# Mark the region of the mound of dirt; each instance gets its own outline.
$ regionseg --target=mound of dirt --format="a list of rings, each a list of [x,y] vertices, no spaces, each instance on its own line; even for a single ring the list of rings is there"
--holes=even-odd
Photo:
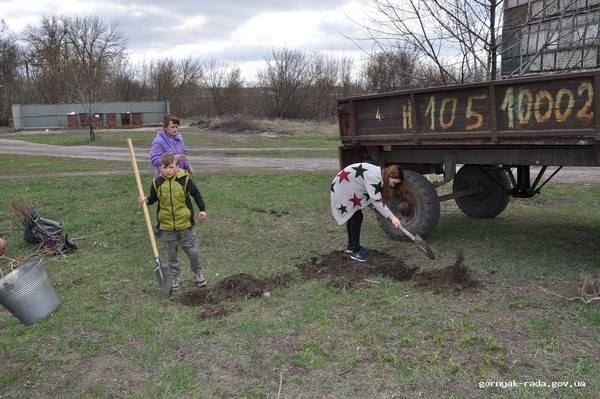
[[[460,291],[469,288],[475,288],[480,287],[480,283],[471,277],[468,270],[464,264],[464,258],[462,254],[458,254],[456,262],[442,269],[423,272],[417,272],[418,266],[407,266],[399,259],[375,250],[371,250],[369,260],[362,263],[354,261],[344,251],[334,251],[320,259],[313,257],[310,262],[298,266],[304,278],[329,278],[332,285],[338,288],[355,289],[373,284],[373,278],[377,276],[388,277],[397,281],[414,280],[416,288],[429,289],[436,293],[446,290]]]
[[[373,277],[387,277],[397,281],[413,280],[418,288],[430,289],[437,293],[444,290],[460,291],[469,288],[481,287],[479,282],[471,278],[468,270],[464,264],[464,257],[459,254],[455,263],[440,270],[435,270],[417,273],[418,267],[414,266],[407,266],[399,259],[375,250],[371,250],[368,262],[357,262],[353,260],[343,251],[334,251],[321,258],[313,257],[310,262],[297,266],[304,279],[329,278],[330,284],[336,288],[355,289],[371,285],[376,282]],[[223,316],[238,310],[234,307],[228,307],[222,302],[243,298],[262,297],[271,289],[277,287],[287,287],[289,282],[289,276],[277,276],[264,279],[259,279],[249,274],[241,273],[223,279],[215,286],[204,289],[197,289],[175,297],[171,300],[188,306],[195,306],[202,305],[200,319]]]
[[[448,290],[461,291],[467,288],[480,288],[480,283],[472,278],[467,268],[464,264],[464,256],[459,252],[455,263],[440,270],[433,270],[416,274],[413,278],[415,282],[415,287],[430,289],[436,294],[444,290]]]
[[[222,280],[215,286],[204,289],[198,289],[173,298],[173,301],[189,306],[204,305],[208,304],[212,305],[219,304],[224,301],[237,299],[263,296],[269,289],[280,286],[287,286],[289,279],[287,276],[280,276],[264,279],[259,279],[249,274],[241,273],[226,278]]]
[[[401,260],[375,250],[369,250],[369,260],[365,262],[357,262],[353,260],[343,251],[334,251],[320,259],[313,257],[309,263],[299,265],[298,267],[304,278],[317,278],[330,277],[333,285],[337,287],[352,289],[358,288],[372,284],[371,278],[378,276],[388,277],[397,281],[401,281],[410,280],[418,267],[407,267]]]

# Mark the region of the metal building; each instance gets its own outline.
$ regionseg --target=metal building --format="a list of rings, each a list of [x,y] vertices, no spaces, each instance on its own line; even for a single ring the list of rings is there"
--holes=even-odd
[[[82,104],[30,104],[24,105],[15,103],[12,107],[13,122],[15,130],[54,128],[81,128],[89,126],[88,115],[86,110]],[[169,101],[151,102],[122,102],[100,103],[95,106],[94,121],[94,128],[114,128],[131,127],[162,123],[163,116],[171,111]]]
[[[502,62],[501,71],[503,76],[548,72],[588,69],[600,67],[600,0],[505,0],[504,5],[504,22],[502,34]]]

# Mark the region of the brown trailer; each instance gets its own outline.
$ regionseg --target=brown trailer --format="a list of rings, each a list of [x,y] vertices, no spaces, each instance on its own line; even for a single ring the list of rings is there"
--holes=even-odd
[[[404,196],[388,204],[410,232],[426,236],[434,229],[439,219],[440,201],[454,199],[461,210],[471,217],[494,218],[505,209],[511,197],[533,197],[564,166],[600,166],[600,88],[600,71],[593,71],[488,82],[484,83],[447,86],[338,99],[338,114],[341,143],[338,156],[342,167],[355,162],[367,161],[381,165],[399,164],[407,171]],[[438,197],[435,185],[422,175],[432,173],[444,175],[442,185],[453,180],[453,194]],[[404,240],[405,236],[389,226],[384,220],[379,220],[387,234],[396,239]],[[531,166],[540,166],[539,171],[532,177]]]

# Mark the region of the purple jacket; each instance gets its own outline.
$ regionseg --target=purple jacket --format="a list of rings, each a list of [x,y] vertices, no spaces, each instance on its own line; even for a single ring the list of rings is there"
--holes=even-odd
[[[179,132],[173,139],[169,136],[165,129],[161,129],[157,134],[152,143],[150,154],[151,162],[155,169],[155,177],[160,176],[160,156],[167,151],[176,155],[186,153],[184,147],[184,140]],[[178,166],[181,168],[189,171],[191,164],[187,161],[178,161]]]

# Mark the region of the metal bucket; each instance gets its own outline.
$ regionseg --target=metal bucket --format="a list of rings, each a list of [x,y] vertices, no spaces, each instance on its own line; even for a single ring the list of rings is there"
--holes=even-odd
[[[34,323],[44,318],[58,306],[59,302],[40,258],[28,262],[3,277],[0,281],[0,303],[5,307],[18,319],[24,324],[29,325]]]

